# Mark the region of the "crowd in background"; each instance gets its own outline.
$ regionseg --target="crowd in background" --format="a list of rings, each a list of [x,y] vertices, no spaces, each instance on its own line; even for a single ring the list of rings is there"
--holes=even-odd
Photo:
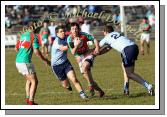
[[[89,12],[95,12],[100,13],[98,12],[104,11],[107,13],[111,13],[114,20],[114,21],[119,23],[120,21],[120,10],[118,5],[107,6],[97,5],[32,5],[34,6],[28,5],[8,5],[6,6],[5,7],[5,27],[8,29],[12,28],[10,27],[23,26],[27,26],[30,21],[37,21],[42,17],[48,18],[47,17],[48,15],[46,14],[52,13],[56,13],[58,14],[57,19],[55,23],[57,25],[61,25],[63,22],[68,28],[68,24],[74,21],[76,21],[81,25],[81,29],[82,29],[86,32],[90,32],[90,27],[93,26],[98,26],[103,25],[103,22],[99,19],[86,19],[82,17],[78,17],[77,19],[67,18],[65,18],[65,14],[70,13],[74,13],[78,11],[79,10],[81,11],[85,9]],[[138,19],[141,19],[146,16],[149,20],[152,26],[153,24],[154,26],[154,6],[146,5],[148,6],[136,6],[134,7],[130,6],[126,6],[125,9],[125,15],[126,23],[128,24],[132,21],[134,21]]]

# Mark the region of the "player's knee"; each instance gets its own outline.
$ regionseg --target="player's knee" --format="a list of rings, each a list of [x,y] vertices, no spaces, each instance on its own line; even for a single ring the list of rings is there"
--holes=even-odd
[[[34,73],[33,76],[34,81],[37,85],[38,83],[38,81],[36,73]]]
[[[89,65],[85,65],[81,68],[83,69],[83,73],[88,73],[88,72],[90,69]]]
[[[35,73],[31,75],[30,76],[31,81],[36,82],[34,83],[38,83],[38,80],[36,74]]]
[[[75,78],[74,80],[73,78],[73,84],[77,84],[78,82],[79,81]]]
[[[62,81],[61,82],[61,83],[64,88],[68,87],[69,83],[67,79],[66,79]]]
[[[38,79],[33,79],[31,83],[35,85],[38,85]]]
[[[131,72],[127,72],[127,76],[130,78],[134,77],[133,76],[133,73]]]
[[[66,88],[68,86],[64,83],[62,83],[62,87]]]
[[[88,69],[86,68],[83,69],[83,74],[88,74]]]

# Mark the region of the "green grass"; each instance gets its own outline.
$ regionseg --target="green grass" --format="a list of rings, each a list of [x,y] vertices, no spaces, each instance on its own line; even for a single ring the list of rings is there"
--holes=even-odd
[[[86,101],[82,100],[73,86],[72,85],[73,90],[72,95],[67,91],[61,87],[60,83],[51,71],[50,67],[46,67],[34,54],[32,59],[36,69],[39,82],[35,100],[42,105],[80,105],[155,105],[155,97],[147,95],[147,90],[142,86],[133,81],[130,80],[130,96],[128,97],[123,96],[123,75],[121,67],[121,58],[119,53],[111,49],[111,51],[103,55],[96,58],[94,64],[92,71],[94,79],[105,92],[105,97],[99,98],[97,92],[95,96]],[[12,49],[6,49],[5,52],[5,105],[22,105],[27,104],[24,102],[25,94],[25,78],[17,72],[15,65],[15,51]],[[154,84],[155,78],[155,51],[154,53],[155,47],[155,43],[153,40],[151,43],[151,51],[150,55],[145,54],[144,56],[139,55],[136,63],[136,67],[135,71],[151,83]],[[78,66],[74,59],[74,57],[69,54],[69,58],[76,72],[77,77],[88,94],[88,88],[86,80],[84,80],[79,71]]]

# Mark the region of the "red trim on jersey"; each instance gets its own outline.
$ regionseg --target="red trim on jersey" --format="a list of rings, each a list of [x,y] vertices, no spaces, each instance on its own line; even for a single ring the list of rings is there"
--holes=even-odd
[[[19,47],[24,48],[28,48],[26,49],[30,48],[32,42],[32,45],[34,40],[34,36],[31,32],[30,34],[30,42],[25,40],[21,41],[19,39],[17,45],[16,43],[16,48],[21,48]]]
[[[147,25],[149,26],[145,28],[142,30],[146,31],[150,30],[151,26],[152,25]]]
[[[16,47],[18,49],[19,49],[20,41],[18,38],[15,48]]]
[[[34,34],[32,33],[30,33],[30,41],[33,45],[34,39]]]
[[[41,47],[42,44],[42,39],[40,34],[36,34],[37,38],[38,38],[38,42]]]
[[[23,47],[28,49],[29,47],[30,49],[31,43],[28,41],[22,41],[21,44],[22,42],[21,46],[23,46]]]
[[[84,54],[89,48],[87,44],[88,40],[89,41],[87,37],[85,35],[81,35],[81,33],[78,37],[83,41],[83,43],[81,47],[77,49],[77,53],[80,54]],[[72,42],[74,39],[75,38],[72,38]]]
[[[42,34],[42,35],[46,34],[49,34],[49,32],[47,31],[43,31]]]

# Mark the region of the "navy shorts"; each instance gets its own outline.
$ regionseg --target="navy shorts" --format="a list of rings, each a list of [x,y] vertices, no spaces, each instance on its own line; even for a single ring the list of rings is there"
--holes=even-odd
[[[90,65],[90,67],[93,67],[93,64],[94,58],[90,59],[86,59],[85,61],[87,61]]]
[[[73,68],[70,62],[69,61],[68,59],[67,61],[60,65],[52,66],[52,70],[59,80],[62,81],[66,79],[67,79],[67,73],[72,70],[73,70]]]
[[[55,39],[55,37],[51,37],[51,43],[52,45]]]
[[[128,47],[124,48],[123,53],[121,54],[123,65],[124,63],[124,67],[128,67],[136,65],[135,64],[135,59],[136,61],[139,53],[139,50],[137,45],[132,45],[130,46],[126,46]]]

